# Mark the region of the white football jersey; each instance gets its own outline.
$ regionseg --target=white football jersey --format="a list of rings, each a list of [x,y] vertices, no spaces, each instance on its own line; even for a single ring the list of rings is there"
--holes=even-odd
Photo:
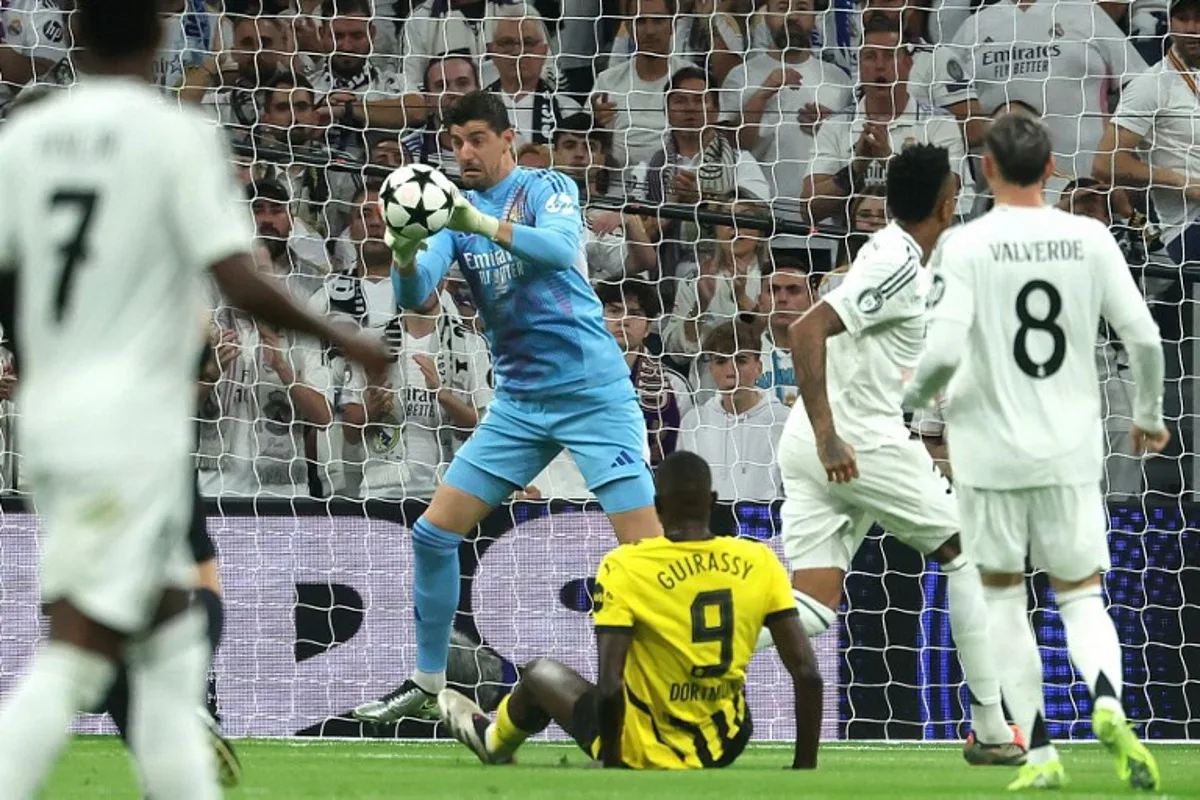
[[[891,223],[866,242],[842,281],[823,298],[843,321],[846,332],[828,339],[826,361],[828,394],[837,434],[857,450],[867,450],[910,439],[903,413],[903,383],[914,371],[923,347],[926,326],[924,315],[932,281],[930,271],[922,265],[922,251],[917,242],[895,223]],[[790,414],[784,433],[812,440],[814,436],[807,414],[801,406]]]
[[[1100,482],[1103,462],[1101,412],[1094,343],[1102,316],[1124,337],[1155,325],[1118,246],[1101,222],[1051,208],[1000,206],[946,236],[934,254],[935,285],[931,320],[944,319],[969,326],[966,353],[948,387],[946,397],[946,429],[956,480],[972,487],[1003,490]]]
[[[221,133],[194,112],[172,108],[152,86],[133,79],[86,77],[78,87],[30,108],[8,123],[0,136],[0,268],[18,270],[18,312],[24,363],[20,386],[23,447],[31,457],[77,462],[81,458],[105,463],[184,458],[192,443],[197,367],[204,336],[202,270],[227,257],[250,251],[252,234],[249,215],[236,200],[241,196]]]

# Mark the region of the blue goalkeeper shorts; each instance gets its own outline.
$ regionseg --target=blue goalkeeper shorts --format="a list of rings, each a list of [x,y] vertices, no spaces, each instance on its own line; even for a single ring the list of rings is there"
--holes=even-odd
[[[497,395],[473,435],[457,453],[446,474],[445,482],[494,506],[506,500],[515,490],[525,488],[564,448],[570,453],[587,484],[608,514],[617,513],[654,505],[654,484],[648,461],[648,441],[643,413],[630,380],[624,380],[559,396],[526,399]]]

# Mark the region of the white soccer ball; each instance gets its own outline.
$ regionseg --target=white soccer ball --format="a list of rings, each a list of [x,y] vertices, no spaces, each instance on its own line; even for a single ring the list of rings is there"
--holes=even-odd
[[[413,164],[399,167],[385,179],[380,189],[379,198],[384,221],[395,234],[415,239],[425,238],[443,229],[450,219],[457,190],[453,183],[441,172],[435,168],[424,164]]]

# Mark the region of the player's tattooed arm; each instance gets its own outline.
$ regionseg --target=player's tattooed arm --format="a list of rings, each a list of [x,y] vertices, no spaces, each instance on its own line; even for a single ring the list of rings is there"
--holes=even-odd
[[[812,769],[816,767],[823,707],[823,683],[811,643],[805,634],[793,609],[793,613],[775,615],[767,619],[767,625],[782,662],[791,676],[795,694],[796,741],[792,769]]]
[[[827,471],[830,480],[839,483],[848,482],[858,476],[854,451],[836,432],[827,390],[826,369],[827,339],[846,330],[844,323],[832,306],[822,300],[789,327],[788,336],[799,390],[817,442],[820,459]]]
[[[598,719],[600,743],[599,758],[605,767],[621,767],[621,737],[625,707],[623,674],[632,637],[632,630],[597,630],[597,638],[599,657],[599,675],[597,688],[599,697]]]

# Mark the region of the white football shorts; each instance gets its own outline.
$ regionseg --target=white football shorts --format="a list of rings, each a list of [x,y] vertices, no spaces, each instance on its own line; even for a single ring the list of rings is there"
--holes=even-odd
[[[791,570],[835,567],[846,571],[872,524],[877,522],[888,532],[926,556],[960,530],[953,490],[920,441],[889,443],[875,449],[856,452],[859,477],[844,485],[830,482],[818,456],[815,443],[786,433],[780,443],[779,456],[785,496],[781,512],[785,555]]]
[[[1024,574],[1027,556],[1035,569],[1040,569],[1063,581],[1078,581],[1107,570],[1111,565],[1107,538],[1108,524],[1099,484],[1054,486],[1014,490],[991,490],[962,486],[958,488],[960,513],[963,525],[963,550],[985,572]]]
[[[87,468],[73,469],[60,466],[30,469],[34,495],[43,533],[41,576],[42,603],[65,600],[90,619],[127,635],[145,630],[153,620],[164,588],[190,589],[195,583],[195,563],[188,548],[187,537],[194,499],[193,474],[189,459],[170,466],[154,460],[135,467]]]

